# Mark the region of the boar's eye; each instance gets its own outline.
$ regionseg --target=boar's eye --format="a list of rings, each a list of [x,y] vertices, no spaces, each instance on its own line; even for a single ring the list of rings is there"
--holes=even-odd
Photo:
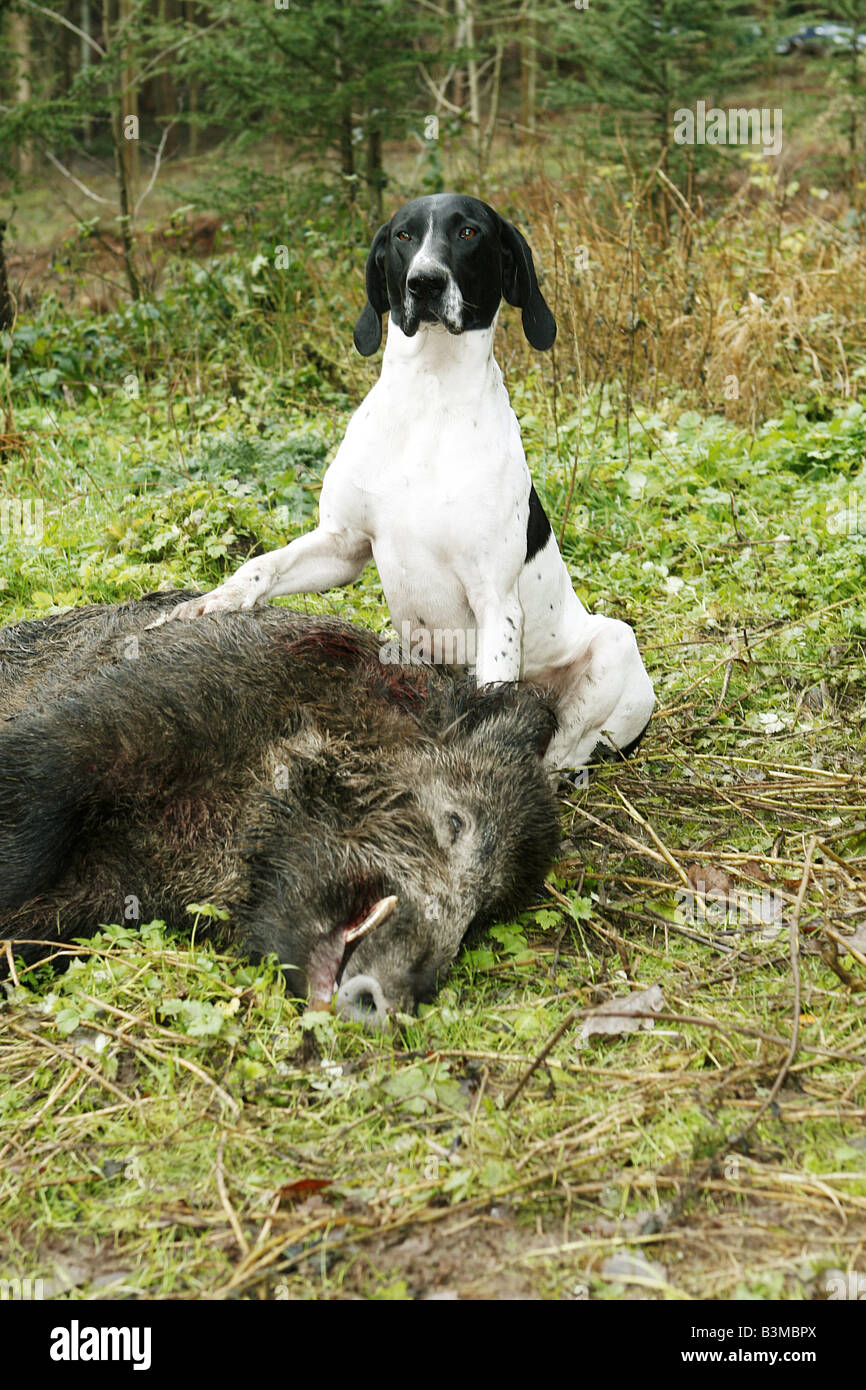
[[[429,824],[439,848],[447,853],[453,850],[458,841],[462,844],[473,825],[472,811],[465,810],[457,797],[458,810],[451,810],[447,802],[430,808],[429,817]]]

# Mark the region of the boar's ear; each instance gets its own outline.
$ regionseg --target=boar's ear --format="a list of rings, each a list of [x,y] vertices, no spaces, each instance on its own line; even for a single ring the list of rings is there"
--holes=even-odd
[[[506,717],[512,731],[514,742],[523,741],[524,746],[532,749],[539,759],[543,759],[558,728],[558,723],[553,706],[537,692],[522,691],[520,700]]]
[[[522,322],[525,336],[536,350],[546,350],[552,346],[556,336],[556,322],[539,288],[531,250],[524,237],[511,223],[500,217],[500,241],[502,252],[502,293],[508,304],[522,308]]]
[[[456,728],[457,734],[492,742],[505,753],[510,750],[531,751],[543,759],[558,726],[553,704],[540,692],[532,688],[505,685],[485,688],[474,693],[467,701],[464,714]]]
[[[379,348],[382,336],[381,317],[390,307],[388,298],[384,264],[385,251],[390,222],[380,227],[375,236],[367,259],[365,271],[367,302],[355,326],[353,338],[356,349],[367,358]]]

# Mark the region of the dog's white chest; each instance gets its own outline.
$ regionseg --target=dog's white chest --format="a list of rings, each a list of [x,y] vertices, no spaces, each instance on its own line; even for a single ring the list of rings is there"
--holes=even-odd
[[[406,352],[406,338],[383,365],[382,375],[350,422],[343,443],[328,472],[322,494],[321,514],[368,536],[393,619],[423,625],[427,608],[456,625],[471,621],[462,580],[481,563],[519,566],[525,544],[529,479],[518,427],[486,333],[455,339],[442,333],[429,335],[425,351]]]
[[[430,382],[422,402],[381,390],[379,383],[354,416],[335,462],[338,477],[345,469],[356,489],[376,500],[400,497],[405,507],[410,493],[424,512],[433,497],[438,510],[475,491],[487,494],[506,483],[510,474],[524,464],[517,423],[506,400],[497,407],[486,392],[460,404],[443,397],[440,384]]]

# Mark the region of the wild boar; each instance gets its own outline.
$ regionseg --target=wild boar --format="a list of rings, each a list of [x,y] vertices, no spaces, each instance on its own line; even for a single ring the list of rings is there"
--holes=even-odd
[[[228,923],[212,928],[253,958],[276,953],[294,993],[357,1018],[411,1009],[433,997],[470,925],[511,917],[529,904],[558,848],[558,821],[551,785],[541,761],[556,728],[554,713],[541,694],[513,687],[478,691],[429,667],[391,665],[375,636],[345,622],[274,608],[209,616],[194,624],[148,625],[185,595],[161,593],[121,605],[94,606],[0,631],[0,937],[31,942],[14,948],[28,960],[39,956],[41,943],[89,935],[103,922],[160,918],[173,927],[189,923],[187,904],[205,899],[228,910]]]

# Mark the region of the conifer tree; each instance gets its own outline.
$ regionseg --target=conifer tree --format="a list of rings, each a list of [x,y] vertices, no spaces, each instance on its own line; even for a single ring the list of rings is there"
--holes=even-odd
[[[703,101],[707,107],[718,105],[757,57],[759,48],[739,11],[738,0],[593,0],[579,13],[580,25],[576,41],[586,72],[585,93],[604,105],[614,125],[635,148],[644,152],[673,178],[682,174],[685,161],[677,159],[673,139],[674,113]]]

